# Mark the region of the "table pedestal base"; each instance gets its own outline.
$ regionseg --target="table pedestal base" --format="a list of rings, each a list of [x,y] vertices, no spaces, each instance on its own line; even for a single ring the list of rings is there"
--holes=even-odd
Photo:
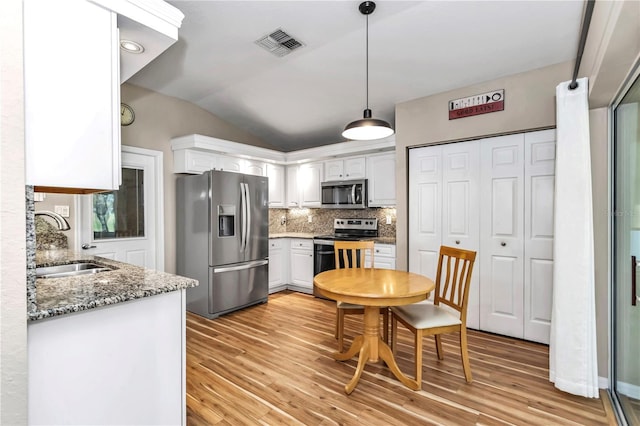
[[[345,361],[351,359],[355,354],[359,352],[359,357],[357,367],[353,377],[345,387],[345,391],[348,395],[354,390],[361,376],[367,361],[373,362],[377,362],[379,358],[383,360],[395,376],[406,386],[413,390],[419,390],[421,386],[403,374],[400,370],[394,358],[390,347],[380,338],[379,329],[379,317],[380,307],[375,307],[365,306],[364,319],[364,334],[355,338],[350,348],[345,353],[334,353],[334,359],[341,361]]]

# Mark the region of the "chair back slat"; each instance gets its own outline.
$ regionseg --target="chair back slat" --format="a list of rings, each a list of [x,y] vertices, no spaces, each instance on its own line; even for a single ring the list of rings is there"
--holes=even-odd
[[[465,324],[469,290],[474,262],[476,257],[476,252],[467,250],[444,246],[441,245],[436,278],[436,285],[434,301],[436,305],[443,304],[447,305],[461,313],[461,319]]]
[[[365,268],[365,255],[368,250],[371,261],[371,267],[373,267],[374,261],[374,241],[335,241],[334,245],[336,269],[340,269],[342,264],[344,268]]]

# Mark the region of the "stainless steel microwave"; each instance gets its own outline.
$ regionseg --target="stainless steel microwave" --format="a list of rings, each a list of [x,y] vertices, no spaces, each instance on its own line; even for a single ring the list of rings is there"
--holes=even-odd
[[[367,207],[367,179],[361,179],[359,180],[323,182],[321,184],[321,208],[327,208],[350,209],[362,209]]]

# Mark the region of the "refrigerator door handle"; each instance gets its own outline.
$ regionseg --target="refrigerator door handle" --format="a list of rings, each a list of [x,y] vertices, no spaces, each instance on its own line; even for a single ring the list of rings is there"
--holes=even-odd
[[[251,237],[252,218],[251,211],[251,197],[248,184],[244,182],[245,190],[246,207],[247,215],[246,229],[245,246],[245,251],[247,247]]]
[[[246,240],[247,242],[246,235],[247,230],[246,203],[246,194],[244,188],[244,183],[240,183],[241,207],[241,235],[240,250],[243,254],[246,249]]]
[[[228,272],[237,271],[254,268],[260,266],[268,264],[268,259],[259,260],[245,263],[239,265],[213,268],[213,273],[221,273]]]

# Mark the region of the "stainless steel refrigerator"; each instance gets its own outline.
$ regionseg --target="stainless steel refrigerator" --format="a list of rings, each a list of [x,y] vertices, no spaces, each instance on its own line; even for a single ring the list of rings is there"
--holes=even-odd
[[[267,301],[268,293],[268,178],[229,172],[212,170],[200,175],[178,176],[176,191],[177,248],[176,255],[178,274],[199,280],[200,286],[187,289],[187,310],[208,318],[212,318],[251,305]]]

